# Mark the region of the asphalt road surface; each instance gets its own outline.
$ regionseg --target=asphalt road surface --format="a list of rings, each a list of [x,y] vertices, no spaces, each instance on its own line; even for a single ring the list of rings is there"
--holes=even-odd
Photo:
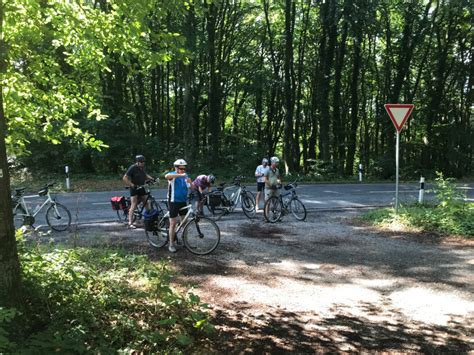
[[[395,199],[395,184],[333,184],[299,185],[297,189],[298,195],[309,211],[325,211],[332,210],[336,211],[348,208],[360,208],[384,206],[393,206]],[[67,193],[56,194],[57,200],[69,208],[71,212],[73,223],[87,223],[103,221],[111,221],[116,219],[116,213],[111,209],[110,200],[111,196],[128,195],[128,191],[124,189],[119,191],[97,192]],[[399,200],[401,204],[414,202],[418,200],[419,192],[419,184],[399,184]],[[474,183],[459,184],[459,189],[464,192],[468,201],[474,202]],[[153,189],[152,192],[155,199],[166,199],[166,189]],[[43,200],[37,196],[28,195],[26,203],[34,205]],[[426,184],[424,197],[428,200],[433,198],[433,193],[429,191],[431,186]],[[38,216],[36,225],[44,224],[43,211]],[[249,186],[250,191],[256,193],[255,186]]]

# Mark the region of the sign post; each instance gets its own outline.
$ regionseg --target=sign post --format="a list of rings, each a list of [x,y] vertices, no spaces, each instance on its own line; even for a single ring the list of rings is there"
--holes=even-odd
[[[414,104],[385,104],[384,106],[386,110],[396,129],[396,151],[395,155],[396,163],[396,180],[395,203],[395,212],[398,213],[399,201],[398,203],[399,187],[399,140],[400,132],[403,126],[412,112],[414,107]]]

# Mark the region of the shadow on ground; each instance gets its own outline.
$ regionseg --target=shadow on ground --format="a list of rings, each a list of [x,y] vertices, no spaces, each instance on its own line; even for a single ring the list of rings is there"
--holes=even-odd
[[[372,321],[366,318],[359,318],[343,314],[335,307],[333,316],[326,318],[310,313],[294,313],[278,308],[274,308],[266,312],[252,313],[251,305],[244,302],[238,302],[229,307],[232,311],[221,309],[215,311],[214,320],[218,330],[214,340],[220,352],[235,353],[309,353],[320,351],[328,352],[381,351],[466,354],[473,349],[472,339],[466,339],[466,335],[473,331],[472,326],[469,330],[466,324],[462,324],[454,319],[446,326],[431,326],[424,323],[411,322],[405,323],[402,315],[395,315],[394,321],[388,322]],[[370,303],[361,306],[368,315],[375,312]]]

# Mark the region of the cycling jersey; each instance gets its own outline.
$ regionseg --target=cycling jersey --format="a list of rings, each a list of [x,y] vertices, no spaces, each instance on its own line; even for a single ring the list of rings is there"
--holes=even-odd
[[[168,181],[168,198],[169,202],[187,202],[188,187],[186,181],[188,178],[187,174],[186,177],[182,177],[174,178]],[[171,171],[167,174],[177,174],[177,171]]]
[[[193,185],[197,187],[202,187],[200,188],[204,189],[211,186],[206,175],[200,175],[193,181]]]

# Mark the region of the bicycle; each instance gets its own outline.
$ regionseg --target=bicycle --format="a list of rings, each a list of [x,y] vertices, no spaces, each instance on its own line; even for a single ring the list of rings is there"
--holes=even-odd
[[[179,210],[187,209],[187,213],[177,226],[175,235],[177,244],[182,244],[178,241],[181,230],[181,238],[187,250],[196,255],[207,255],[216,249],[220,241],[220,230],[216,223],[208,218],[195,215],[192,204],[187,205]],[[147,239],[150,245],[156,248],[164,247],[169,241],[169,222],[170,216],[169,211],[161,218],[156,218],[153,222],[151,230],[145,229]]]
[[[146,181],[144,185],[137,186],[137,189],[141,188],[145,189],[146,194],[146,198],[144,202],[139,203],[137,207],[134,211],[132,219],[132,223],[143,218],[147,210],[153,210],[157,210],[159,214],[163,215],[164,211],[159,204],[151,194],[150,186],[154,184],[160,180],[157,179]],[[125,224],[128,224],[128,216],[131,203],[130,197],[125,197],[124,206],[121,208],[115,208],[117,215],[119,221]],[[127,185],[126,189],[131,189]],[[151,207],[148,209],[147,206]]]
[[[283,187],[289,193],[281,194],[278,196],[273,196],[268,199],[265,203],[264,208],[264,215],[265,219],[271,223],[275,223],[284,215],[291,212],[296,219],[300,221],[304,221],[306,217],[307,213],[306,209],[304,205],[298,197],[296,193],[296,189],[297,185],[296,180],[295,182],[288,184]],[[281,189],[281,185],[276,187]]]
[[[25,188],[15,188],[15,195],[12,197],[13,213],[15,229],[17,229],[24,225],[32,227],[36,220],[36,217],[43,208],[48,205],[48,207],[45,214],[47,223],[50,228],[56,231],[65,231],[71,225],[71,213],[65,206],[59,203],[53,198],[51,196],[49,190],[55,183],[47,183],[38,193],[39,197],[47,196],[47,199],[43,203],[39,205],[31,212],[27,205],[24,196]]]
[[[211,215],[217,217],[217,220],[226,215],[234,211],[240,203],[244,214],[250,219],[254,218],[256,213],[255,206],[255,198],[252,192],[248,191],[245,185],[242,184],[241,180],[245,178],[244,176],[235,176],[232,186],[224,187],[226,183],[221,183],[220,187],[205,196],[204,204],[207,208]]]

